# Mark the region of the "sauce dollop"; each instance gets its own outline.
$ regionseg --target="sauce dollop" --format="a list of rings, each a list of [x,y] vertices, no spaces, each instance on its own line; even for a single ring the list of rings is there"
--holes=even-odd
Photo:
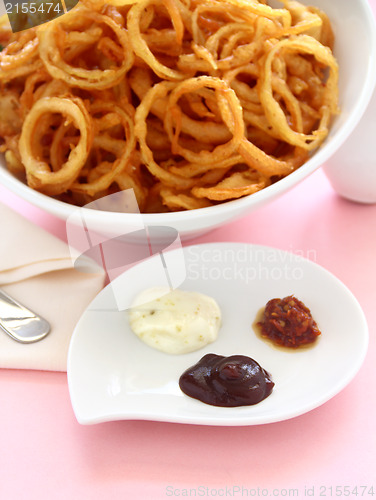
[[[165,287],[153,287],[142,291],[135,299],[129,312],[129,323],[132,330],[142,341],[151,347],[170,354],[182,354],[197,350],[216,340],[221,324],[221,311],[218,304],[213,298],[198,292],[184,291],[179,289],[171,290]]]
[[[274,384],[269,373],[260,366],[254,359],[242,355],[222,356],[214,354],[207,354],[182,374],[179,380],[179,386],[184,393],[207,404],[224,407],[231,407],[253,405],[258,403],[269,396],[273,390]]]
[[[266,304],[262,320],[257,324],[260,328],[262,336],[267,338],[277,345],[294,348],[313,343],[321,333],[307,306],[302,302],[292,295],[282,299],[276,298],[272,299]]]

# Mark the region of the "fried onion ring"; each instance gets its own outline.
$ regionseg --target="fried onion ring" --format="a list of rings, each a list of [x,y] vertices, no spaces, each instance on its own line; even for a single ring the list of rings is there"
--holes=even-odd
[[[92,142],[92,125],[90,116],[82,101],[77,98],[63,98],[53,97],[38,100],[33,106],[24,121],[19,143],[19,147],[22,161],[25,166],[28,183],[32,188],[49,195],[61,194],[69,188],[79,175],[82,167],[85,163]],[[52,113],[62,115],[66,121],[70,121],[81,133],[77,144],[70,153],[68,158],[58,171],[52,171],[50,165],[39,159],[35,153],[34,140],[34,134],[41,122],[43,117]]]
[[[120,83],[126,73],[132,67],[134,55],[130,48],[130,43],[127,31],[123,29],[111,18],[83,7],[71,11],[62,18],[48,24],[46,28],[38,32],[40,43],[39,51],[41,59],[51,76],[56,79],[61,79],[70,85],[85,89],[106,89]],[[79,47],[82,52],[83,48],[90,50],[92,45],[81,45],[87,38],[86,32],[80,30],[87,29],[88,22],[97,28],[98,35],[89,40],[97,44],[96,48],[98,61],[91,70],[64,60],[64,37],[75,35],[74,47]],[[108,38],[101,37],[105,27],[109,28],[115,36],[115,42]],[[68,52],[69,58],[74,59],[82,55]],[[114,65],[115,61],[119,61],[119,66]],[[97,69],[98,62],[103,68]],[[110,65],[107,60],[111,61]]]

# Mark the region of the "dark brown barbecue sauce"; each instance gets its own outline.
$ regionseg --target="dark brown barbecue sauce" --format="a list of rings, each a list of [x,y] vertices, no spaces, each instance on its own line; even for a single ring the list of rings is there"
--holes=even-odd
[[[260,330],[261,336],[268,339],[277,345],[292,348],[296,348],[314,343],[321,333],[307,306],[302,302],[292,295],[282,299],[274,298],[267,303],[264,310],[261,321],[256,324]]]
[[[253,405],[258,403],[269,396],[273,390],[274,384],[269,373],[260,366],[256,361],[249,357],[241,355],[234,355],[226,357],[214,354],[206,354],[199,362],[188,369],[182,374],[179,380],[179,384],[182,391],[189,396],[210,405],[226,407]]]

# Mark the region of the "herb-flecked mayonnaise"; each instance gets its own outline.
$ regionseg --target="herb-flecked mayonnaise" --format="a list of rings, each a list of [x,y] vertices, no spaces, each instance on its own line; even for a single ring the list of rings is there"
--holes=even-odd
[[[146,344],[161,351],[172,354],[180,354],[195,351],[216,340],[221,324],[221,312],[217,303],[213,298],[198,292],[185,291],[178,289],[173,290],[163,287],[153,287],[145,290],[136,297],[129,312],[129,321],[132,331]]]

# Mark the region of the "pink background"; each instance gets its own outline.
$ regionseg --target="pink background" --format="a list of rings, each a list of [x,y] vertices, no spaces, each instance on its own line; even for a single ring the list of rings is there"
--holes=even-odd
[[[370,332],[369,350],[363,366],[353,381],[338,395],[322,406],[302,416],[280,423],[246,427],[212,427],[137,421],[126,421],[87,426],[78,425],[72,410],[65,373],[0,369],[0,499],[20,500],[81,498],[97,500],[111,497],[118,499],[162,499],[181,496],[209,498],[214,497],[253,498],[296,497],[326,498],[340,493],[345,496],[345,486],[358,487],[358,498],[371,498],[368,488],[372,487],[376,496],[376,371],[374,366],[376,355],[375,331],[376,327],[376,264],[376,205],[362,205],[347,201],[336,195],[320,169],[298,186],[267,207],[191,242],[239,241],[267,245],[316,257],[316,262],[325,267],[345,283],[357,298],[366,315]],[[20,200],[4,188],[0,186],[0,200],[58,237],[65,238],[65,223]]]

